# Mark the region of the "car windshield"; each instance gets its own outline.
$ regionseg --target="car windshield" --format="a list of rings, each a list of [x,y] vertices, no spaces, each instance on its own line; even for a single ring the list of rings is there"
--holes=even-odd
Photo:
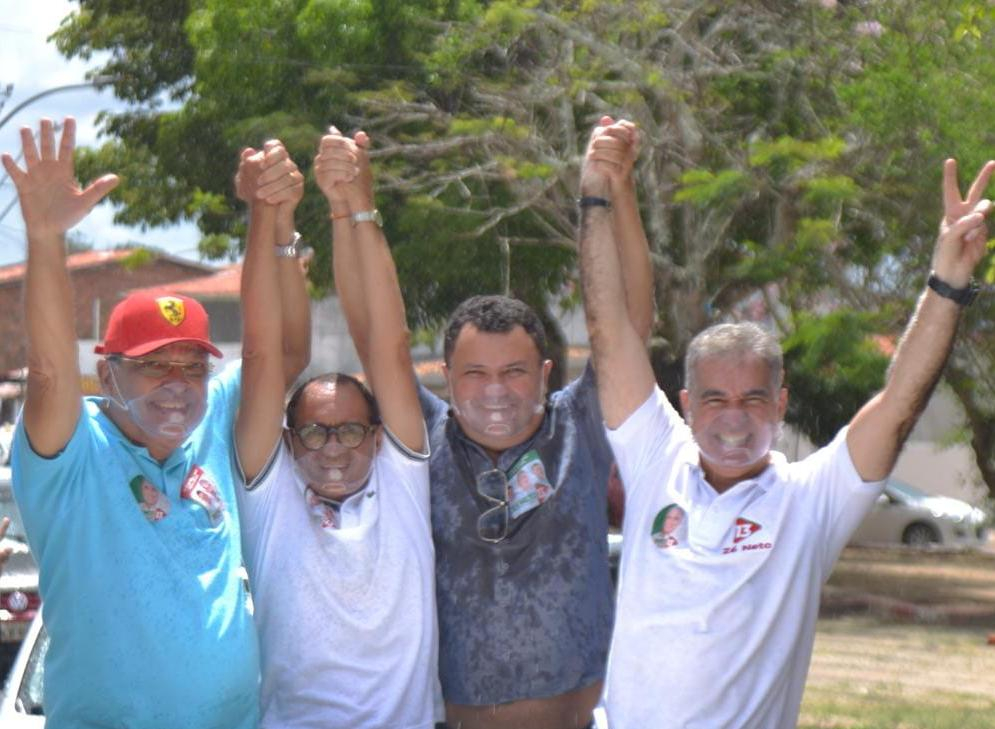
[[[904,500],[915,501],[921,500],[928,497],[928,494],[904,482],[895,480],[889,480],[887,488],[898,496]]]

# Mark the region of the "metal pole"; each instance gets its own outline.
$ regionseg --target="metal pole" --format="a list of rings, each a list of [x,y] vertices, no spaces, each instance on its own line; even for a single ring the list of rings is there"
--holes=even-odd
[[[118,80],[119,77],[111,76],[98,76],[86,82],[60,86],[45,90],[30,97],[17,105],[6,115],[0,121],[0,129],[18,112],[37,100],[56,93],[73,90],[88,88],[94,88],[98,90],[103,86]]]

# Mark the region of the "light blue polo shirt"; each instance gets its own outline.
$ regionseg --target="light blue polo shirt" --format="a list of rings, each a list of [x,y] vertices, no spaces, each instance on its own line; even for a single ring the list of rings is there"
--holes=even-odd
[[[44,620],[52,640],[45,664],[45,710],[49,729],[85,727],[230,729],[255,727],[258,719],[258,645],[240,574],[240,535],[233,488],[232,435],[240,388],[240,367],[236,362],[210,380],[205,418],[184,444],[160,464],[144,448],[132,444],[100,410],[96,398],[85,398],[77,427],[65,449],[53,458],[41,458],[30,447],[22,422],[18,423],[12,455],[14,493],[39,568]]]

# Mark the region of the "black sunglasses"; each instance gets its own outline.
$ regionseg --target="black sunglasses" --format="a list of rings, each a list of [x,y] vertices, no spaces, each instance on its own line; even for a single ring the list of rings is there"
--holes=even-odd
[[[314,451],[322,449],[331,437],[335,436],[340,444],[351,449],[357,448],[361,444],[368,434],[374,430],[375,426],[352,422],[348,422],[335,426],[328,426],[317,423],[312,423],[304,425],[294,431],[301,443],[306,449]]]

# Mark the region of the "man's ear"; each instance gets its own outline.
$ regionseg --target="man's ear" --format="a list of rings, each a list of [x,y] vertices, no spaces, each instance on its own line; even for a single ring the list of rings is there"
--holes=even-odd
[[[688,426],[692,426],[692,422],[693,420],[690,408],[690,395],[687,389],[681,389],[679,393],[679,400],[683,416]]]
[[[111,380],[110,366],[106,359],[100,359],[96,361],[97,369],[97,373],[102,392],[106,395],[113,395],[113,388]]]
[[[550,359],[544,359],[541,365],[544,391],[548,392],[548,379],[554,365],[553,361]]]
[[[789,394],[787,387],[782,387],[779,392],[778,399],[778,412],[779,420],[783,420],[785,415],[788,402]]]

